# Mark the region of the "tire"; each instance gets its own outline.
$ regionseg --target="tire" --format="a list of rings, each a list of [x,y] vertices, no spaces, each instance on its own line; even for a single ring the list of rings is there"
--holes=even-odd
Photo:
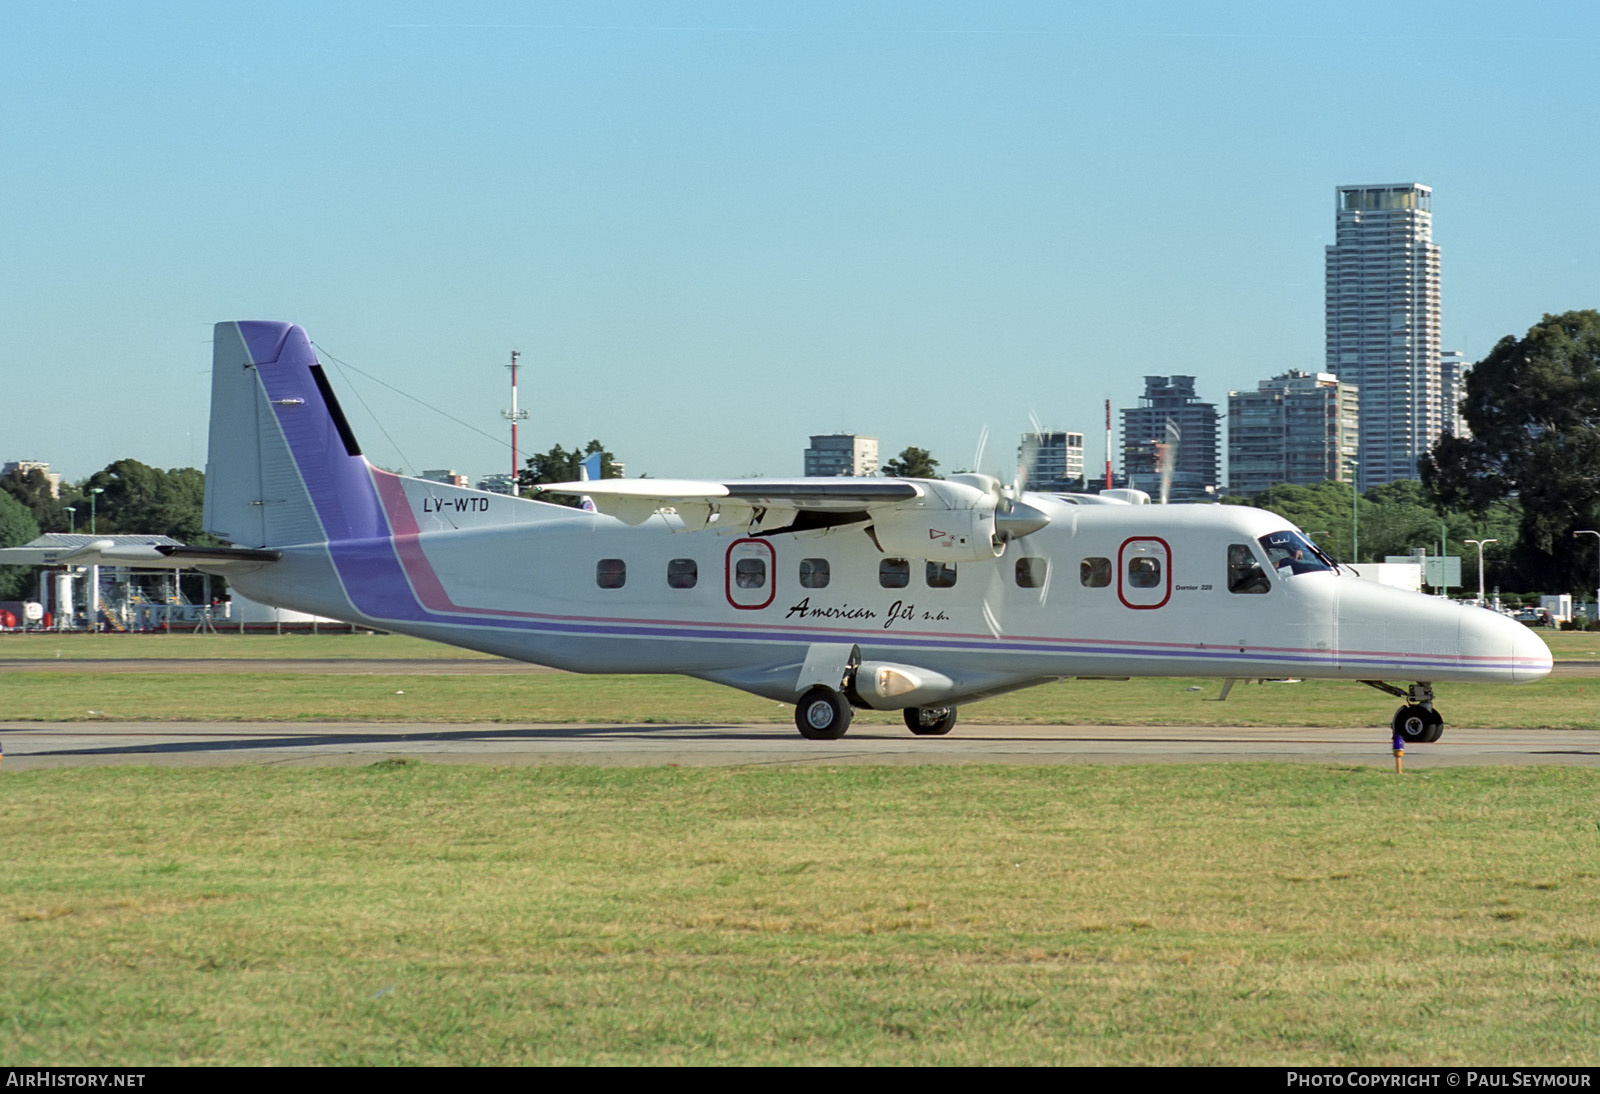
[[[1436,711],[1425,708],[1419,705],[1408,705],[1397,710],[1392,722],[1392,729],[1404,742],[1416,744],[1437,742],[1443,734],[1443,717]]]
[[[911,707],[903,709],[903,718],[908,729],[915,735],[945,735],[955,726],[957,718],[956,707],[921,708]]]
[[[834,740],[842,737],[847,731],[853,716],[852,708],[841,694],[829,688],[819,685],[806,692],[796,706],[795,723],[802,736],[809,740]]]

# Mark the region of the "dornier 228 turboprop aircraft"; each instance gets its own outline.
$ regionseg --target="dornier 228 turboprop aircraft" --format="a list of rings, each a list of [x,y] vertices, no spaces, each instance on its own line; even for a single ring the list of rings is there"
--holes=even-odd
[[[547,493],[588,495],[599,512],[447,486],[382,471],[364,459],[303,329],[283,322],[230,322],[217,325],[204,525],[231,548],[189,548],[170,561],[224,572],[242,593],[268,603],[573,671],[686,674],[796,705],[796,725],[807,739],[832,739],[846,732],[854,709],[900,710],[915,734],[946,734],[960,704],[1061,678],[1159,676],[1339,678],[1369,683],[1404,699],[1392,728],[1407,741],[1437,740],[1442,728],[1431,685],[1446,681],[1533,682],[1551,671],[1550,651],[1525,626],[1490,612],[1380,586],[1345,574],[1283,518],[1250,507],[1133,505],[1100,497],[1027,493],[980,474],[942,480],[820,479],[734,481],[604,480],[546,486]]]

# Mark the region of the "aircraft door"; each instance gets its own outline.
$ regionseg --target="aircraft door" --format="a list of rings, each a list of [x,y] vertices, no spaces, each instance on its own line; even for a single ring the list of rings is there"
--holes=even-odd
[[[1155,537],[1135,537],[1124,541],[1119,551],[1117,574],[1118,596],[1125,607],[1143,610],[1160,608],[1170,600],[1172,586],[1170,548],[1165,540]]]
[[[775,553],[771,544],[766,540],[747,538],[734,541],[726,552],[725,581],[725,595],[730,605],[743,611],[765,608],[774,601],[776,590],[776,574]]]

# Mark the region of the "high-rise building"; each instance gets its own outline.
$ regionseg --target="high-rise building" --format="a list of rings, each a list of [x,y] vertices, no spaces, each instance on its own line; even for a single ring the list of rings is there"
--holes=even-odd
[[[1024,467],[1028,488],[1036,490],[1067,489],[1082,489],[1084,476],[1084,438],[1082,433],[1050,430],[1046,431],[1023,433],[1019,447],[1019,462]]]
[[[6,461],[0,468],[0,477],[8,477],[14,475],[25,477],[34,471],[40,472],[49,484],[52,497],[59,499],[62,475],[58,473],[51,473],[49,462],[29,460]]]
[[[1215,404],[1201,402],[1194,390],[1194,376],[1145,376],[1145,390],[1138,407],[1121,410],[1123,465],[1129,486],[1155,494],[1160,486],[1159,446],[1177,446],[1169,499],[1175,501],[1198,500],[1214,495],[1219,478],[1218,416]]]
[[[1458,350],[1446,350],[1441,357],[1442,430],[1459,437],[1466,437],[1470,432],[1461,411],[1461,402],[1465,395],[1466,378],[1474,363],[1467,360],[1464,353]]]
[[[1341,382],[1333,374],[1293,370],[1259,383],[1256,391],[1229,392],[1228,409],[1229,492],[1250,497],[1278,483],[1310,484],[1328,480],[1349,481],[1349,462],[1356,457],[1359,425],[1358,392],[1354,385]]]
[[[809,476],[864,476],[876,474],[878,467],[878,439],[874,437],[848,434],[833,435],[815,435],[810,438],[811,444],[804,454],[804,475]]]
[[[1412,184],[1347,186],[1337,188],[1336,243],[1326,248],[1326,370],[1360,389],[1359,484],[1363,490],[1394,480],[1417,478],[1419,461],[1445,426],[1442,385],[1439,249],[1432,241],[1430,186]]]

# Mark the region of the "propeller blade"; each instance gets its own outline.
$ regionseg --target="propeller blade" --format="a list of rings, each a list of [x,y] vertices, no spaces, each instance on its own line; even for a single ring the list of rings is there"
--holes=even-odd
[[[971,469],[973,473],[981,472],[989,433],[987,423],[981,429]]]
[[[1157,445],[1160,480],[1160,504],[1166,505],[1169,500],[1171,485],[1177,459],[1181,433],[1177,425],[1169,419],[1166,423],[1166,443]]]

